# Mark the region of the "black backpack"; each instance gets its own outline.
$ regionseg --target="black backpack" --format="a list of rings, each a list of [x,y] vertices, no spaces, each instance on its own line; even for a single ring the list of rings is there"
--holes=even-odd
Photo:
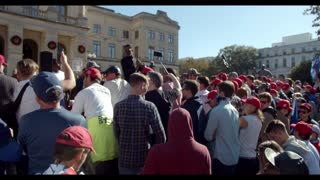
[[[18,133],[18,122],[16,118],[16,113],[19,107],[24,93],[26,89],[30,84],[30,82],[29,82],[24,85],[15,101],[2,106],[1,108],[0,106],[0,118],[6,123],[8,127],[12,129],[14,133],[14,137],[16,137]]]

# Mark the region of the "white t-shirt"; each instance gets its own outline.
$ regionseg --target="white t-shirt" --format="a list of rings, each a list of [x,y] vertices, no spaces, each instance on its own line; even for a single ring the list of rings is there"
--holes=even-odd
[[[65,78],[64,72],[60,70],[57,71],[59,72],[53,72],[53,73],[59,80],[60,81],[64,80]]]
[[[262,123],[260,119],[255,115],[247,115],[242,117],[247,121],[248,125],[246,128],[242,129],[240,129],[239,140],[240,138],[240,157],[251,158],[257,157],[256,156],[256,149],[258,141],[258,139],[262,125]]]
[[[87,120],[93,117],[101,116],[105,116],[112,119],[113,117],[113,108],[111,102],[111,95],[109,89],[97,83],[95,83],[82,90],[76,95],[74,103],[71,111],[73,112],[80,113],[84,112],[84,114]]]
[[[205,89],[206,90],[201,90],[197,92],[195,96],[199,97],[198,98],[197,101],[201,104],[205,104],[207,101],[207,96],[209,92],[209,91]]]
[[[110,90],[111,96],[111,101],[113,108],[115,104],[127,98],[130,93],[130,88],[131,88],[128,82],[120,78],[112,80],[108,81],[105,81],[104,86],[108,88]]]
[[[20,120],[22,116],[35,110],[36,110],[40,109],[40,105],[37,103],[36,98],[35,92],[31,86],[28,86],[25,91],[23,96],[19,107],[17,111],[16,116],[18,123],[19,124],[20,124]],[[26,83],[30,81],[31,80],[24,80],[19,82],[14,94],[14,99],[16,99],[23,87]]]

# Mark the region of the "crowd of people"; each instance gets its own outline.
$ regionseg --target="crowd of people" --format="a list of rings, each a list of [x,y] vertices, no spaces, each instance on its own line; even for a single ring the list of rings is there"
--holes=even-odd
[[[16,64],[16,74],[13,78],[4,74],[4,68],[8,65],[4,57],[0,54],[0,174],[35,175],[74,175],[86,174],[109,175],[190,174],[213,175],[260,175],[283,174],[320,174],[320,130],[319,126],[320,114],[318,110],[320,106],[320,73],[317,77],[315,85],[288,78],[279,79],[272,77],[271,72],[263,67],[256,76],[222,72],[211,77],[202,76],[195,68],[189,68],[186,77],[180,77],[173,68],[166,68],[161,74],[134,57],[131,46],[127,44],[120,66],[111,66],[103,71],[95,61],[89,61],[77,79],[68,63],[68,57],[62,52],[59,61],[55,61],[52,72],[40,71],[37,63],[31,59],[23,59]]]

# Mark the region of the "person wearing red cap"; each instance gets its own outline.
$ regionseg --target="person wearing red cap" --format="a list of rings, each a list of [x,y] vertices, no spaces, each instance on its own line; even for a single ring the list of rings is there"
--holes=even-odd
[[[289,83],[285,83],[282,85],[282,89],[283,91],[289,99],[292,98],[292,93],[293,95],[292,89]]]
[[[316,160],[316,158],[313,153],[304,142],[298,139],[294,136],[290,136],[287,131],[284,124],[279,120],[274,120],[270,122],[265,130],[265,132],[269,140],[273,140],[277,142],[285,151],[292,151],[298,154],[302,157],[304,158],[305,162],[308,167],[309,171],[309,174],[315,174],[319,175],[320,173],[319,161]]]
[[[246,115],[239,118],[239,125],[240,131],[239,135],[240,143],[240,153],[239,162],[236,169],[236,175],[255,175],[259,170],[259,162],[255,151],[257,146],[259,135],[262,125],[263,115],[260,109],[261,105],[260,100],[255,97],[250,97],[241,101],[244,102],[244,111]]]
[[[303,103],[301,104],[300,104],[298,113],[299,115],[299,119],[300,117],[299,121],[303,121],[310,124],[314,124],[319,126],[319,123],[313,119],[311,118],[312,108],[311,104],[307,103]]]
[[[113,127],[113,107],[111,101],[111,94],[108,88],[100,84],[102,76],[99,70],[93,67],[91,67],[86,69],[84,73],[84,84],[85,88],[78,93],[75,98],[74,104],[71,111],[80,114],[84,113],[88,123],[88,128],[93,138],[93,142],[96,154],[92,155],[91,159],[95,167],[96,174],[105,175],[118,175],[117,166],[118,148],[114,134]]]
[[[224,82],[222,80],[218,78],[214,78],[210,83],[209,88],[209,90],[216,90],[217,85],[222,82]]]
[[[93,147],[93,143],[91,135],[87,129],[80,126],[72,126],[67,128],[60,133],[56,139],[55,149],[54,150],[54,155],[55,159],[53,164],[51,164],[47,170],[42,173],[44,175],[75,175],[79,174],[83,175],[85,173],[79,171],[85,161],[90,153],[91,152],[96,153]]]
[[[295,124],[291,124],[291,126],[294,130],[294,136],[298,139],[304,142],[310,150],[311,150],[318,162],[320,161],[320,156],[318,151],[314,145],[309,141],[313,132],[312,127],[312,125],[304,122],[303,121],[299,121],[299,122]]]
[[[18,85],[18,81],[14,78],[11,77],[4,74],[4,70],[7,65],[8,65],[3,55],[0,54],[0,85],[1,89],[0,98],[0,108],[4,105],[14,101],[14,92]],[[1,113],[0,116],[1,118]]]
[[[148,72],[155,71],[150,67],[144,66],[141,71],[142,74],[147,75]]]
[[[222,72],[219,74],[218,73],[218,78],[223,81],[227,80],[228,77],[226,73]]]
[[[290,105],[290,102],[287,100],[282,99],[278,101],[276,109],[277,109],[277,114],[276,119],[278,119],[285,124],[287,131],[290,132],[290,121],[289,117],[290,113],[293,109]]]
[[[277,90],[279,94],[279,97],[282,99],[288,99],[287,95],[283,92],[282,87],[284,83],[285,82],[280,81],[279,79],[277,82],[276,80]]]
[[[198,108],[199,124],[199,129],[200,139],[198,142],[204,145],[208,144],[207,143],[206,139],[204,137],[204,132],[207,125],[208,117],[209,114],[212,108],[213,108],[218,105],[217,100],[217,90],[213,90],[209,92],[206,99],[207,99],[207,102],[201,105],[199,109]]]

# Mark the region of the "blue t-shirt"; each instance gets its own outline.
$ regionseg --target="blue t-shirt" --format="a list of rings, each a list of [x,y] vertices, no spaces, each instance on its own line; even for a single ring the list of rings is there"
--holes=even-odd
[[[71,126],[80,125],[87,128],[87,123],[84,117],[79,114],[73,113],[62,108],[60,109],[40,109],[32,112],[25,115],[21,118],[19,130],[18,139],[24,149],[27,153],[29,162],[29,174],[34,174],[40,172],[44,172],[54,160],[53,154],[54,154],[55,139],[63,130]]]

